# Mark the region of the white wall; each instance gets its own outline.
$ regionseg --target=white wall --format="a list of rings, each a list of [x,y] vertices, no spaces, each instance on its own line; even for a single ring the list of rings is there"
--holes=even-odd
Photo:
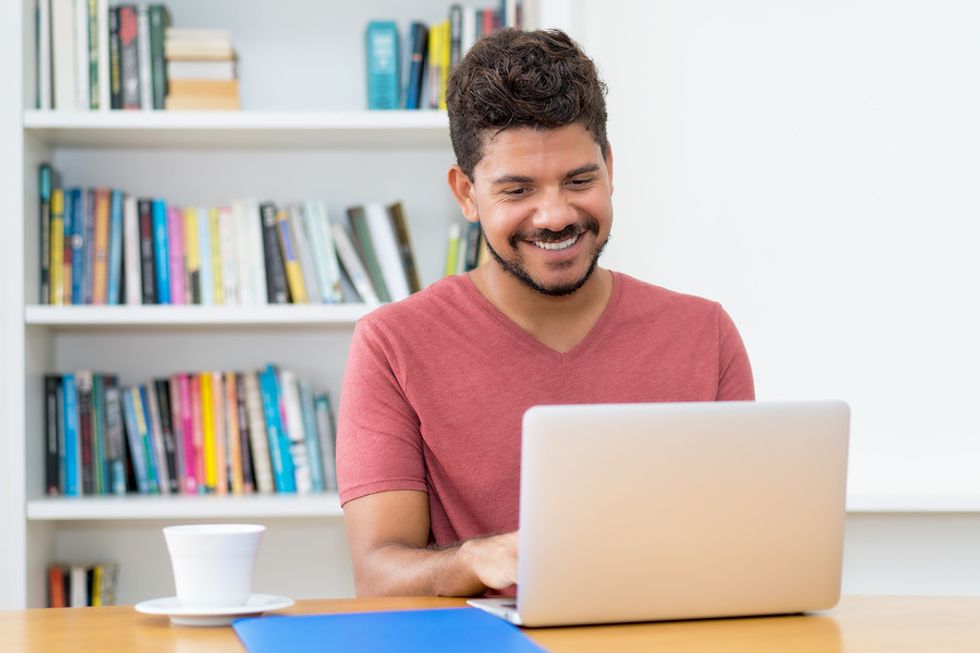
[[[854,409],[849,486],[852,494],[980,494],[980,373],[980,219],[980,38],[980,4],[969,0],[898,2],[887,0],[678,0],[598,2],[574,1],[570,28],[597,62],[609,86],[610,135],[616,159],[615,188],[616,221],[606,264],[659,284],[722,301],[739,326],[753,362],[760,399],[842,398]]]

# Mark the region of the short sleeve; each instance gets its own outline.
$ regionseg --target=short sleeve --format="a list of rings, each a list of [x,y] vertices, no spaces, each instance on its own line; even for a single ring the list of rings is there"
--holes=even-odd
[[[725,310],[719,307],[719,378],[717,400],[722,401],[755,400],[753,374],[747,353],[740,335],[731,318]]]
[[[340,504],[374,493],[397,490],[414,490],[427,491],[423,453],[418,417],[408,401],[399,380],[397,351],[379,325],[363,319],[356,326],[346,365],[339,411],[336,456]]]

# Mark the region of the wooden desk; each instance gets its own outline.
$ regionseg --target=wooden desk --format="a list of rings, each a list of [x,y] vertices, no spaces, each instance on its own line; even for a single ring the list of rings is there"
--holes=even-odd
[[[549,651],[562,652],[654,651],[671,653],[697,651],[806,653],[963,653],[980,651],[980,597],[853,597],[845,597],[837,608],[821,615],[541,629],[526,629],[527,635]],[[142,615],[129,606],[76,609],[42,609],[0,612],[0,648],[5,651],[64,651],[208,653],[226,651],[241,653],[244,649],[230,627],[194,628],[170,626],[168,618]],[[462,605],[461,599],[398,598],[394,599],[329,600],[305,600],[279,614],[293,614],[443,607]]]

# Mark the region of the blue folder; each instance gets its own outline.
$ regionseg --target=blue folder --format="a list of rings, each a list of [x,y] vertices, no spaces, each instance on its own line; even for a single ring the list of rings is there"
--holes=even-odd
[[[423,652],[428,653],[467,651],[493,651],[497,653],[539,653],[545,650],[534,643],[517,628],[501,619],[475,608],[435,609],[337,614],[257,617],[236,620],[232,626],[249,653],[278,653],[282,651],[297,653],[331,651],[356,651],[360,653],[398,652],[403,653]]]

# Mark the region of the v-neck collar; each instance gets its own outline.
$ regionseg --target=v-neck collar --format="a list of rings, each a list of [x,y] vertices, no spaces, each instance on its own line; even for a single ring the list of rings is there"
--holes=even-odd
[[[564,364],[590,349],[591,345],[601,334],[617,308],[621,298],[623,283],[619,273],[611,271],[611,279],[612,287],[608,301],[598,319],[586,335],[568,351],[560,352],[548,346],[526,331],[504,313],[482,294],[469,275],[463,274],[461,281],[465,290],[491,319],[498,323],[509,332],[520,342],[536,355],[544,357],[560,364]]]

